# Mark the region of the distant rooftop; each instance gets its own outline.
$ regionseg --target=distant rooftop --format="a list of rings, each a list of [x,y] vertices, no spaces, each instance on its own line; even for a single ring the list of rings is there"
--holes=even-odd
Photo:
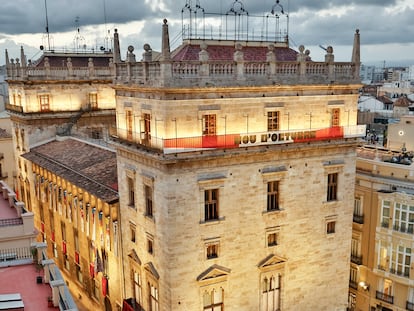
[[[111,203],[118,201],[118,196],[117,165],[115,152],[74,139],[69,138],[60,141],[56,140],[31,149],[31,151],[22,155],[23,157],[63,178],[80,187],[106,202]]]
[[[55,310],[59,310],[59,308],[48,307],[48,297],[52,295],[52,290],[49,284],[42,283],[40,284],[36,284],[36,277],[40,275],[36,270],[34,264],[27,264],[25,265],[12,266],[0,268],[0,278],[3,282],[0,282],[0,294],[9,294],[20,293],[24,306],[24,310],[27,311]]]

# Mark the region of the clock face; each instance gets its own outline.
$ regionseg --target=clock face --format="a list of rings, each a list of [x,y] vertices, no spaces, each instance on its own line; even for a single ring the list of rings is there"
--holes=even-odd
[[[402,130],[401,130],[398,132],[399,136],[403,136],[404,135],[404,131]]]

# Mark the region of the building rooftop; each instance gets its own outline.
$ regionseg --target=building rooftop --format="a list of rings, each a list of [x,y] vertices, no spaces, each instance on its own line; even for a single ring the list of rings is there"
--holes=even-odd
[[[116,152],[73,139],[69,138],[60,141],[56,140],[31,149],[31,151],[23,155],[23,157],[80,187],[99,198],[108,203],[113,203],[118,201],[118,190]]]
[[[48,307],[48,299],[52,294],[52,290],[49,284],[42,283],[38,284],[36,282],[36,277],[40,275],[36,270],[34,264],[28,264],[24,265],[10,266],[0,268],[0,279],[3,280],[0,284],[0,295],[6,294],[19,293],[21,296],[24,306],[24,311],[60,310],[58,308]]]
[[[209,60],[214,61],[233,61],[234,54],[236,50],[233,41],[229,41],[234,45],[225,45],[223,41],[218,42],[210,41],[205,41],[206,45],[206,50],[209,56]],[[172,52],[172,59],[175,61],[199,61],[199,54],[201,50],[200,44],[195,44],[190,42],[189,44],[185,44],[179,47],[176,51]],[[243,47],[244,59],[245,61],[266,62],[266,56],[269,51],[268,47],[269,43],[265,44],[261,43],[254,46],[247,46]],[[298,52],[288,47],[279,47],[275,46],[274,50],[277,61],[296,61]],[[254,44],[251,41],[250,44]]]

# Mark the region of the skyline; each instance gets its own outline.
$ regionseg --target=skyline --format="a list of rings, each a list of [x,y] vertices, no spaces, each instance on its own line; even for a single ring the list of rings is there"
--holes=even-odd
[[[51,40],[50,47],[56,49],[73,49],[76,43],[81,42],[89,48],[97,49],[101,46],[109,46],[115,28],[120,33],[121,57],[124,58],[128,46],[133,44],[138,60],[142,53],[144,44],[149,43],[154,50],[161,50],[161,25],[164,18],[168,20],[171,40],[179,37],[182,28],[181,13],[187,4],[194,8],[196,4],[207,12],[225,13],[234,5],[242,6],[251,15],[266,15],[277,5],[277,1],[271,0],[246,1],[232,0],[210,1],[201,0],[197,1],[145,0],[141,4],[131,0],[88,0],[73,6],[66,0],[38,0],[27,3],[23,0],[17,0],[6,4],[0,15],[0,64],[5,64],[4,51],[8,50],[10,58],[20,57],[20,46],[24,45],[26,57],[35,61],[41,54],[40,46],[49,46],[45,29],[47,22]],[[333,46],[336,61],[351,61],[353,37],[356,29],[360,29],[361,39],[361,61],[379,66],[395,62],[408,63],[414,59],[410,52],[414,49],[414,20],[410,18],[414,13],[414,4],[409,0],[377,1],[373,0],[355,1],[345,4],[337,0],[308,3],[304,0],[296,1],[279,0],[280,4],[289,15],[289,35],[291,48],[298,50],[299,44],[310,50],[312,59],[316,61],[323,61],[325,52],[321,47]],[[376,17],[372,17],[372,12],[376,12]]]

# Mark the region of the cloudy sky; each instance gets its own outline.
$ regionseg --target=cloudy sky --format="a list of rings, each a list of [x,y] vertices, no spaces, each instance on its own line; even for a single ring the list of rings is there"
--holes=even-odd
[[[23,45],[28,59],[35,59],[40,56],[40,45],[57,49],[68,49],[85,45],[88,49],[109,46],[115,27],[120,35],[122,58],[126,53],[127,47],[133,44],[137,57],[142,54],[143,43],[149,43],[154,50],[159,50],[161,45],[160,39],[162,20],[168,18],[170,35],[173,46],[181,42],[182,21],[181,16],[182,8],[187,13],[186,4],[193,8],[198,4],[207,13],[226,13],[232,8],[238,11],[242,8],[252,16],[274,16],[269,13],[272,9],[282,17],[281,11],[275,0],[48,0],[3,0],[0,12],[0,65],[4,63],[4,50],[8,49],[10,58],[20,57],[20,46]],[[285,13],[289,12],[289,34],[291,47],[297,50],[299,45],[303,45],[310,50],[312,59],[322,62],[325,51],[318,46],[333,46],[336,61],[350,61],[355,30],[360,28],[362,50],[361,57],[363,63],[381,66],[395,64],[414,64],[414,0],[362,0],[358,1],[328,0],[279,0]],[[251,22],[249,27],[255,34],[264,33],[265,24]],[[207,27],[213,29],[213,25],[223,30],[223,19]],[[46,34],[46,6],[50,36],[48,41]],[[279,29],[286,29],[285,22],[281,17]]]

